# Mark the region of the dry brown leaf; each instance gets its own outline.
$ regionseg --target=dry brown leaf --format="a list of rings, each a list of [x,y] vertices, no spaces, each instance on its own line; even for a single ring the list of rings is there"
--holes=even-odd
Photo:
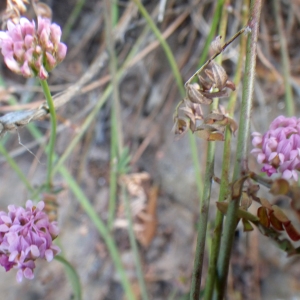
[[[148,197],[148,202],[146,206],[145,212],[143,215],[137,216],[140,218],[142,225],[144,229],[136,234],[138,240],[142,245],[143,247],[148,248],[152,241],[156,233],[157,225],[157,219],[156,215],[157,203],[158,190],[159,190],[157,186],[152,186],[150,189]]]

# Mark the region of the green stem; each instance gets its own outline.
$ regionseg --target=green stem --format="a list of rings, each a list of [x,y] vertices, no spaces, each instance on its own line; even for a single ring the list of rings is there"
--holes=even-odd
[[[0,145],[0,153],[5,157],[7,162],[16,173],[29,191],[33,194],[34,190],[27,178],[19,167],[15,160],[11,157],[1,142]]]
[[[286,112],[288,116],[294,116],[295,114],[295,108],[293,99],[293,95],[291,83],[290,78],[290,65],[286,35],[283,28],[282,16],[281,15],[280,4],[279,0],[274,0],[273,3],[275,13],[275,17],[277,29],[279,34],[280,42],[281,57],[283,68],[283,75],[285,91]]]
[[[215,35],[216,30],[219,20],[220,15],[222,11],[222,7],[220,4],[220,0],[217,4],[214,14],[214,17],[210,26],[210,31],[207,37],[206,38],[202,53],[199,62],[199,66],[201,66],[205,61],[207,57],[209,50],[210,45]],[[197,147],[196,140],[193,134],[189,130],[189,140],[192,157],[194,164],[198,194],[201,195],[203,191],[203,182],[202,182],[200,166],[198,158],[198,151]],[[198,198],[201,199],[201,197]]]
[[[209,142],[208,144],[207,153],[208,155],[206,163],[206,168],[204,180],[204,188],[200,206],[200,212],[198,228],[197,244],[196,249],[194,264],[194,268],[192,278],[190,297],[191,300],[198,300],[200,297],[200,292],[202,273],[203,260],[205,249],[205,242],[207,226],[209,206],[211,191],[211,186],[212,180],[214,173],[214,162],[215,146],[215,142]]]
[[[245,165],[247,161],[248,151],[248,145],[250,137],[250,122],[255,75],[256,57],[257,41],[262,0],[252,0],[251,2],[249,26],[252,32],[248,35],[245,71],[241,109],[237,147],[233,178],[232,182],[235,182],[240,177],[243,170],[245,170]],[[226,217],[221,245],[222,252],[221,250],[218,262],[217,271],[218,288],[216,292],[216,297],[218,300],[222,300],[225,296],[230,257],[237,221],[236,213],[239,206],[239,200],[230,201]]]
[[[114,42],[111,38],[113,34],[113,4],[110,0],[106,0],[104,4],[104,8],[106,35],[106,39],[107,47],[110,58],[109,66],[113,90],[112,90],[111,115],[111,132],[110,136],[111,140],[110,145],[110,190],[108,216],[108,225],[111,230],[113,227],[113,222],[115,214],[116,207],[117,189],[117,180],[118,176],[117,167],[117,163],[119,156],[122,151],[122,130],[120,113],[119,96],[119,90],[117,72],[117,59],[114,47],[115,47]]]
[[[157,39],[160,43],[164,51],[172,71],[174,77],[181,95],[181,97],[185,97],[185,91],[180,73],[174,56],[171,49],[152,19],[140,1],[141,0],[132,0],[137,6],[150,28],[153,32]],[[198,193],[200,200],[202,191],[203,191],[201,174],[199,166],[200,165],[199,160],[197,153],[198,151],[195,137],[189,132],[189,142],[192,155],[193,164],[195,167],[195,174]]]
[[[73,9],[69,15],[69,17],[63,29],[62,40],[66,40],[74,24],[79,16],[86,1],[87,0],[78,0],[76,3],[76,4]]]
[[[123,184],[122,186],[122,195],[124,200],[126,213],[128,222],[128,230],[130,243],[132,250],[134,254],[135,263],[136,267],[137,275],[139,286],[141,290],[141,295],[143,300],[148,300],[147,290],[144,278],[141,261],[140,258],[137,243],[135,237],[133,226],[132,216],[131,214],[130,205],[127,193],[126,188]]]
[[[55,147],[56,135],[56,126],[57,128],[56,113],[55,108],[50,91],[48,84],[46,80],[40,80],[41,85],[46,99],[47,100],[48,108],[50,113],[51,127],[51,131],[50,135],[48,152],[47,169],[47,183],[46,183],[48,191],[51,191],[52,181],[52,174],[53,160]]]
[[[183,82],[174,56],[171,49],[152,19],[143,5],[140,1],[141,0],[132,0],[136,5],[140,11],[140,12],[153,32],[157,39],[160,43],[164,51],[169,63],[175,78],[178,87],[180,91],[182,97],[184,97],[185,93],[185,89],[183,87]]]
[[[216,275],[217,266],[217,262],[219,254],[221,240],[223,227],[223,214],[219,211],[217,211],[215,221],[215,226],[210,255],[209,267],[208,272],[208,276],[205,287],[205,293],[204,300],[211,300],[214,292]],[[229,178],[230,166],[231,144],[232,132],[227,126],[225,136],[223,156],[222,162],[222,169],[220,189],[219,197],[218,201],[223,201],[228,198],[229,192]],[[241,37],[239,56],[238,61],[236,68],[236,72],[234,80],[235,85],[238,87],[241,79],[243,61],[245,52],[246,40],[245,36]],[[237,99],[237,90],[231,93],[229,101],[228,107],[227,109],[230,117],[233,117],[235,104]],[[247,9],[243,9],[243,24],[245,24],[248,17]],[[247,0],[243,2],[249,2]]]
[[[223,15],[228,15],[227,9],[223,11],[224,2],[225,0],[222,1],[218,1],[217,5],[215,6],[215,10],[214,12],[212,21],[210,25],[210,30],[208,35],[206,38],[204,46],[201,55],[200,59],[198,64],[199,68],[204,64],[207,58],[211,44],[211,43],[215,36],[218,25],[220,21],[221,16],[223,20]],[[222,36],[224,41],[224,33]]]
[[[106,101],[112,92],[112,86],[113,85],[109,84],[100,97],[91,113],[86,117],[78,133],[74,136],[72,140],[53,168],[53,174],[55,174],[64,163],[70,155],[84,134],[90,126],[90,125],[95,119],[99,111]],[[117,75],[118,81],[122,77],[125,72],[127,66],[132,58],[137,52],[141,43],[142,43],[143,39],[148,31],[148,29],[146,28],[132,48],[124,63],[120,69],[118,70]]]
[[[115,27],[117,25],[119,16],[119,9],[118,4],[119,6],[118,0],[113,0],[111,5],[112,5],[112,26]]]
[[[58,170],[63,176],[69,185],[70,188],[86,213],[94,224],[106,244],[114,264],[120,276],[120,280],[126,294],[127,298],[131,300],[135,300],[131,287],[123,267],[117,247],[109,231],[105,226],[104,222],[100,219],[98,215],[81,189],[65,167],[64,165],[60,165]],[[28,128],[30,132],[38,141],[42,136],[41,132],[37,129],[32,122]]]
[[[82,294],[80,280],[78,275],[76,271],[72,265],[62,256],[61,255],[57,255],[54,259],[60,262],[64,265],[66,272],[72,286],[72,289],[74,293],[74,300],[81,300],[82,298]]]
[[[68,172],[66,168],[62,166],[59,171],[62,175],[66,181],[69,187],[88,216],[94,224],[104,241],[109,251],[111,257],[113,261],[119,275],[124,288],[127,299],[135,300],[135,297],[131,288],[131,286],[123,267],[120,257],[120,253],[118,252],[117,247],[109,231],[106,227],[104,223],[100,218],[98,213],[95,210],[83,192],[69,172]]]
[[[202,276],[203,261],[204,257],[207,227],[209,208],[210,199],[211,195],[211,191],[212,179],[214,175],[215,142],[208,142],[207,153],[206,167],[205,172],[204,183],[204,187],[201,201],[200,202],[200,211],[198,229],[197,243],[194,264],[191,287],[190,298],[192,300],[198,300],[200,297],[200,292]],[[218,0],[214,16],[213,22],[215,28],[213,32],[211,31],[210,39],[214,36],[215,30],[218,23],[215,20],[219,21],[219,17],[223,8],[224,0]],[[220,27],[220,32],[221,30],[224,37],[226,30],[226,24],[224,24],[224,20],[227,19],[227,14],[223,14],[223,15]],[[214,100],[210,108],[211,111],[218,109],[218,99],[214,99]],[[219,60],[222,60],[221,56],[219,56]]]
[[[226,49],[232,42],[244,32],[246,28],[243,28],[240,30],[223,45],[222,48],[206,61],[190,78],[186,81],[185,86],[186,86],[191,83],[191,81],[207,67],[210,63]]]

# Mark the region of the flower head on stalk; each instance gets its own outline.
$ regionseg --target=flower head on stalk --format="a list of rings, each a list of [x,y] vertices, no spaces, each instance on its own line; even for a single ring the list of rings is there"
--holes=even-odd
[[[48,79],[48,72],[50,71],[65,58],[67,47],[66,45],[60,42],[62,32],[60,27],[56,24],[51,24],[49,19],[38,17],[37,28],[34,21],[30,21],[25,18],[21,18],[19,23],[15,25],[12,21],[8,21],[7,26],[7,31],[0,31],[0,47],[7,67],[13,71],[26,77],[32,77],[37,76],[42,79]]]
[[[47,214],[43,211],[45,202],[41,201],[35,207],[32,201],[28,200],[26,203],[26,208],[20,207],[13,205],[8,205],[8,213],[0,211],[0,264],[8,271],[12,268],[18,269],[17,276],[17,281],[22,281],[23,276],[28,279],[33,279],[34,277],[33,271],[35,267],[35,260],[38,258],[46,259],[48,262],[52,260],[54,256],[60,252],[60,248],[55,245],[51,242],[57,237],[59,231],[56,222],[49,222]]]
[[[256,156],[258,163],[263,164],[261,171],[265,172],[269,176],[277,172],[281,173],[283,178],[288,179],[298,180],[298,172],[300,169],[300,120],[295,117],[290,117],[278,116],[271,124],[268,131],[263,135],[257,132],[252,133],[252,143],[255,148],[250,152]]]

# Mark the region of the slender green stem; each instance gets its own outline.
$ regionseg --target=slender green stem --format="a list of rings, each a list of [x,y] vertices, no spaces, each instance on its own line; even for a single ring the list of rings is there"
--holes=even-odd
[[[93,121],[101,108],[107,100],[112,91],[112,85],[109,85],[105,90],[98,101],[97,102],[94,108],[91,112],[85,119],[82,125],[81,126],[79,131],[69,144],[67,148],[64,152],[60,157],[53,168],[53,174],[57,173],[67,159],[70,155],[86,131],[90,126],[90,125]]]
[[[133,226],[132,216],[131,214],[130,205],[127,193],[126,188],[123,184],[122,187],[122,195],[124,200],[126,213],[128,222],[128,230],[130,242],[131,247],[134,254],[135,263],[136,267],[137,275],[139,286],[141,290],[141,295],[143,300],[148,300],[147,290],[145,282],[143,273],[142,266],[138,249],[138,246],[135,237]]]
[[[190,151],[191,151],[192,160],[195,172],[195,179],[197,187],[197,191],[199,196],[199,202],[201,201],[201,197],[203,190],[203,182],[202,178],[200,165],[198,155],[198,149],[197,142],[195,137],[191,131],[189,131],[188,134]]]
[[[109,186],[109,197],[108,218],[108,225],[111,230],[113,229],[113,224],[116,208],[117,188],[117,178],[118,174],[117,169],[117,154],[113,144],[115,143],[115,139],[113,137],[114,134],[112,132],[111,139],[111,148],[110,155],[111,153],[110,164],[110,174],[109,179],[110,177]]]
[[[119,13],[118,0],[113,0],[111,1],[112,3],[112,25],[113,27],[118,23]]]
[[[110,193],[109,202],[108,221],[108,225],[111,230],[113,226],[113,222],[115,214],[116,207],[117,189],[117,163],[119,156],[122,151],[123,144],[122,137],[122,130],[120,113],[119,94],[119,90],[117,72],[117,58],[115,52],[115,47],[114,42],[112,38],[113,34],[113,4],[110,0],[106,0],[105,3],[104,8],[106,35],[106,40],[109,56],[110,54],[110,61],[109,65],[110,71],[113,90],[112,92],[111,115],[111,132],[110,136],[111,140],[110,147]]]
[[[207,57],[209,50],[210,45],[215,35],[216,30],[219,20],[220,15],[222,11],[222,6],[218,3],[215,10],[213,20],[210,26],[210,31],[207,37],[206,38],[199,62],[199,66],[201,66],[205,61]],[[192,157],[193,162],[198,162],[198,151],[197,147],[196,140],[193,134],[189,130],[189,140]],[[200,164],[198,163],[194,163],[195,172],[196,176],[196,182],[199,196],[200,195],[201,195],[203,191],[203,184],[201,176]],[[200,201],[201,197],[199,197]]]
[[[82,190],[66,168],[62,166],[59,171],[62,175],[66,181],[69,187],[86,213],[94,224],[105,242],[106,245],[112,258],[119,275],[124,288],[127,299],[135,299],[130,283],[125,272],[120,258],[120,254],[117,249],[117,247],[109,231],[85,195]]]
[[[214,162],[215,146],[215,142],[209,142],[208,144],[207,153],[208,155],[206,163],[206,168],[204,180],[204,186],[203,193],[200,206],[200,214],[199,219],[197,241],[196,250],[194,264],[194,268],[192,278],[190,297],[191,300],[198,300],[200,296],[200,288],[201,284],[202,272],[203,261],[205,249],[205,242],[207,225],[208,217],[209,206],[211,191],[211,184],[214,173]]]
[[[50,91],[48,84],[46,80],[40,80],[41,85],[47,102],[50,114],[51,126],[51,130],[49,144],[48,152],[47,169],[47,187],[48,191],[51,191],[52,181],[52,174],[53,160],[55,147],[56,135],[57,120],[56,119],[56,113],[54,105]]]
[[[283,68],[283,73],[285,92],[286,112],[288,116],[294,116],[295,114],[295,107],[293,99],[293,95],[291,83],[290,78],[290,65],[286,35],[283,28],[283,23],[281,13],[280,5],[280,1],[278,0],[274,0],[273,3],[275,13],[275,17],[277,29],[279,34],[280,43],[281,57]]]
[[[86,117],[80,129],[76,135],[75,135],[70,143],[55,165],[53,169],[53,174],[55,174],[64,163],[72,152],[86,131],[97,115],[99,111],[106,101],[112,92],[112,86],[113,85],[109,84],[97,102],[94,108],[90,114]],[[125,71],[127,66],[131,59],[136,53],[144,37],[148,31],[146,28],[140,37],[132,48],[124,63],[117,73],[118,81],[122,77]]]
[[[5,157],[7,162],[16,173],[29,191],[32,193],[34,190],[30,183],[25,175],[19,167],[15,160],[11,157],[1,142],[0,145],[0,153]]]
[[[152,19],[140,1],[141,0],[131,0],[136,4],[142,15],[160,43],[164,51],[172,71],[174,77],[181,95],[183,98],[185,95],[185,91],[180,73],[174,56],[171,49]],[[199,166],[200,165],[199,160],[197,153],[198,151],[195,137],[189,132],[189,142],[192,155],[193,164],[195,167],[195,174],[199,199],[201,198],[201,194],[203,189],[202,186],[202,181],[201,174]]]
[[[220,18],[224,19],[223,18],[223,14],[228,15],[227,10],[223,10],[223,7],[224,1],[218,1],[216,5],[211,24],[210,25],[210,30],[208,36],[206,37],[204,46],[201,55],[198,65],[199,68],[204,64],[206,60],[209,53],[209,49],[211,45],[211,43],[214,38],[215,37],[217,28],[220,23]],[[222,36],[222,40],[224,40],[224,34],[220,36]]]
[[[242,101],[240,118],[238,139],[237,143],[236,160],[234,167],[233,182],[237,180],[241,176],[241,172],[245,169],[245,165],[247,161],[248,149],[248,144],[250,136],[250,122],[255,75],[256,57],[257,41],[262,0],[252,0],[251,2],[249,26],[251,30],[251,32],[248,37],[247,44],[246,63],[245,68]],[[226,217],[221,245],[222,252],[221,250],[218,261],[217,272],[218,288],[216,292],[216,297],[218,300],[222,300],[225,296],[230,257],[237,221],[236,213],[239,206],[239,200],[234,200],[229,203],[229,205]]]
[[[152,19],[143,5],[140,1],[141,0],[132,0],[136,5],[140,11],[140,12],[153,32],[157,39],[160,43],[164,51],[169,63],[175,78],[177,84],[181,94],[181,96],[185,96],[185,90],[183,87],[183,82],[174,56],[171,49]]]
[[[191,300],[198,300],[200,297],[200,291],[202,276],[202,271],[205,248],[207,226],[210,200],[211,192],[212,178],[214,175],[214,173],[215,142],[211,141],[213,142],[208,142],[205,174],[204,181],[204,187],[202,197],[200,204],[200,210],[197,241],[193,272],[192,279],[190,297]],[[216,18],[219,22],[219,17],[223,8],[224,0],[218,0],[213,21],[216,30],[217,23],[215,20]],[[211,111],[218,109],[218,99],[214,99],[214,100],[210,108]],[[227,26],[223,24],[225,18],[227,18],[225,13],[222,18],[221,25],[223,37]],[[210,39],[214,36],[215,32],[212,32]],[[221,61],[221,57],[219,56],[219,57]],[[225,27],[225,30],[222,28]]]
[[[87,0],[78,0],[75,5],[72,11],[70,12],[69,17],[63,29],[62,40],[66,40],[69,35],[70,32],[77,19],[79,16],[86,1]]]
[[[124,268],[120,259],[120,255],[115,244],[110,232],[105,226],[104,222],[100,218],[83,192],[74,179],[63,164],[59,166],[58,170],[63,176],[69,185],[70,188],[86,213],[94,224],[106,244],[114,264],[120,276],[121,283],[128,299],[135,300],[131,287],[125,272]],[[36,139],[40,139],[42,137],[42,133],[37,129],[32,122],[28,128],[30,132]]]
[[[230,44],[246,30],[246,28],[243,28],[239,31],[232,37],[222,46],[221,50],[217,52],[204,63],[187,81],[185,84],[185,86],[191,83],[192,80],[206,68],[209,64],[210,63],[226,49]]]
[[[218,255],[219,255],[221,239],[223,227],[223,214],[219,211],[217,211],[215,222],[215,227],[212,242],[207,281],[205,287],[205,300],[211,300],[214,292],[216,275]],[[228,198],[229,192],[229,182],[230,164],[231,144],[231,140],[232,134],[231,130],[227,126],[225,136],[223,156],[222,165],[222,171],[220,188],[219,201],[223,201]],[[238,61],[236,68],[236,72],[234,80],[235,85],[238,87],[241,79],[243,61],[245,52],[246,40],[246,36],[241,37],[239,56]],[[233,117],[235,104],[237,99],[237,90],[231,93],[227,110],[230,116]],[[247,9],[243,9],[243,24],[245,24],[248,17]],[[245,1],[249,4],[248,0]],[[248,5],[244,4],[248,7]]]
[[[81,300],[82,298],[82,294],[80,280],[78,275],[75,269],[74,268],[63,256],[59,255],[57,256],[55,256],[55,260],[59,261],[60,262],[64,265],[67,275],[69,278],[74,294],[74,300]]]

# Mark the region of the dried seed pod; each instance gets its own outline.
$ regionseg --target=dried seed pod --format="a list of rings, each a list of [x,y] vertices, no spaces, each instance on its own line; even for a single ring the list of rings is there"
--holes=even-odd
[[[212,61],[212,70],[214,79],[215,87],[219,89],[220,92],[225,86],[228,79],[228,76],[226,72],[223,67],[216,63]]]
[[[215,83],[214,75],[212,71],[213,70],[206,69],[204,71],[207,76],[211,81],[214,85]]]
[[[190,127],[190,124],[189,119],[185,118],[179,118],[177,117],[174,124],[173,129],[172,127],[172,132],[176,133],[174,134],[177,135],[184,135]]]
[[[267,208],[262,206],[258,208],[257,213],[258,218],[259,216],[260,222],[263,226],[264,226],[268,228],[270,227],[270,220],[268,216]]]
[[[208,141],[224,141],[224,129],[225,129],[222,125],[221,127],[217,125],[211,126],[213,125],[202,124],[201,126],[197,127],[196,131],[195,131],[198,137],[202,138]]]
[[[219,98],[228,97],[228,94],[226,90],[220,90],[222,91],[207,93],[209,92],[202,92],[203,96],[207,97],[208,98]]]
[[[210,52],[214,54],[215,53],[220,53],[222,50],[222,46],[221,42],[222,36],[217,36],[212,42],[210,46]]]
[[[213,84],[205,79],[200,75],[198,75],[198,78],[201,85],[203,91],[207,91],[211,90],[211,89],[213,85]]]
[[[233,91],[235,91],[236,87],[234,83],[232,81],[228,80],[227,81],[225,86]]]
[[[205,117],[204,122],[206,124],[213,124],[218,121],[222,121],[227,118],[222,114],[214,112],[209,114]]]
[[[196,122],[195,116],[191,108],[185,106],[179,109],[182,111],[183,111],[185,116],[190,119],[190,128],[193,132],[194,131]]]
[[[204,104],[205,105],[209,105],[212,103],[212,99],[210,99],[204,96],[201,92],[198,84],[188,84],[187,87],[188,98],[191,102],[196,103]]]
[[[252,200],[246,192],[242,192],[241,199],[240,198],[241,208],[242,208],[246,210],[252,205]]]
[[[201,107],[201,105],[196,103],[192,103],[190,100],[186,99],[184,99],[184,106],[180,108],[180,111],[182,111],[186,117],[190,120],[190,128],[192,132],[194,132],[196,128],[196,120],[201,120],[203,119],[203,115]]]
[[[202,120],[203,118],[203,114],[202,110],[201,105],[197,103],[193,103],[187,99],[185,99],[184,102],[186,107],[190,108],[192,111],[194,115],[195,119]]]
[[[238,126],[238,125],[235,120],[229,117],[227,117],[227,121],[229,125],[229,127],[232,133],[235,134],[236,130],[237,132]]]

